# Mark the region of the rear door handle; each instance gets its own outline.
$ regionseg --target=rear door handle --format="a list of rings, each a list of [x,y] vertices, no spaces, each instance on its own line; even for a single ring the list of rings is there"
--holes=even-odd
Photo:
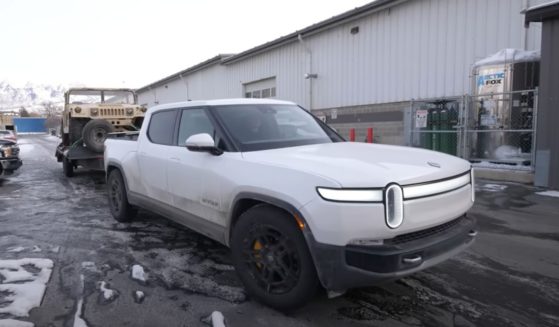
[[[170,157],[169,159],[173,161],[180,161],[180,159],[176,157]]]

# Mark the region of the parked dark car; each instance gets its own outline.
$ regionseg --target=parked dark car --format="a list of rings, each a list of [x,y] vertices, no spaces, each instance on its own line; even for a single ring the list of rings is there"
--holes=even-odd
[[[17,144],[13,141],[5,139],[0,139],[0,177],[11,176],[22,166],[22,161],[19,157],[19,148]]]

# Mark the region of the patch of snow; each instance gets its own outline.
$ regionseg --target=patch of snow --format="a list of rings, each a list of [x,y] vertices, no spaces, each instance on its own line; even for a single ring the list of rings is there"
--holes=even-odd
[[[15,270],[7,269],[0,269],[0,273],[4,278],[3,277],[2,283],[9,283],[27,281],[33,280],[34,275],[26,270],[22,268],[20,269]]]
[[[76,314],[75,312],[73,327],[88,327],[86,322],[81,317],[82,310],[83,306],[83,298],[80,298],[77,305]]]
[[[507,185],[493,184],[481,184],[483,185],[479,185],[479,190],[490,192],[497,192],[504,191],[508,187]]]
[[[87,262],[82,262],[82,265],[81,263],[82,268],[87,269],[96,269],[96,266],[94,262],[86,261]]]
[[[17,247],[12,247],[7,249],[7,253],[8,252],[18,253],[23,251],[27,248],[19,246]]]
[[[50,247],[50,252],[57,253],[59,253],[60,249],[60,246],[56,246],[51,248]]]
[[[74,316],[74,320],[73,327],[88,327],[88,326],[84,319],[82,319],[83,303],[83,292],[85,280],[84,275],[80,275],[81,286],[82,296],[78,301],[76,311]],[[83,267],[83,262],[82,265]]]
[[[11,319],[0,319],[0,327],[34,327],[34,324],[30,322],[17,320]]]
[[[147,275],[144,270],[142,266],[137,264],[132,266],[132,278],[139,281],[146,282]]]
[[[36,245],[35,245],[31,251],[32,252],[40,252],[42,251],[40,247]]]
[[[549,191],[536,192],[537,195],[547,196],[554,197],[559,197],[559,191],[555,191],[547,190]]]
[[[35,152],[35,146],[32,144],[20,144],[19,146],[20,150],[20,154],[27,154]],[[18,134],[22,134],[24,133],[20,133]]]
[[[531,171],[531,167],[530,166],[518,165],[514,165],[504,164],[494,163],[486,161],[484,161],[477,163],[473,163],[472,166],[476,168],[480,168],[499,169],[510,170],[527,171]]]
[[[47,259],[27,258],[15,260],[0,260],[0,272],[4,278],[3,282],[0,286],[0,292],[5,294],[2,301],[6,304],[0,308],[0,313],[6,313],[14,316],[23,317],[29,316],[29,311],[33,308],[40,306],[43,297],[46,289],[46,284],[49,280],[52,272],[53,264],[52,260]],[[36,272],[28,271],[24,266],[33,266],[40,271]]]
[[[110,301],[117,297],[118,295],[118,293],[114,290],[111,289],[107,287],[107,283],[103,281],[100,284],[99,288],[102,293],[105,300]]]
[[[540,51],[528,51],[519,49],[515,49],[507,48],[508,49],[503,49],[492,55],[486,58],[480,60],[474,63],[474,67],[496,64],[495,65],[508,63],[515,62],[519,62],[540,61]]]
[[[145,293],[141,291],[135,291],[133,295],[136,303],[142,303],[145,297]]]
[[[222,313],[218,311],[213,311],[210,316],[209,316],[201,320],[204,322],[211,325],[213,327],[225,327],[225,319]]]

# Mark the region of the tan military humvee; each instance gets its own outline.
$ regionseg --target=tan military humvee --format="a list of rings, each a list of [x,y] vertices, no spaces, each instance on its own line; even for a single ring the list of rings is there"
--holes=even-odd
[[[137,104],[137,96],[133,90],[129,89],[85,88],[71,88],[65,94],[65,105],[63,114],[61,130],[63,146],[85,145],[86,149],[96,152],[103,152],[104,141],[108,133],[139,130],[143,120],[146,108]]]

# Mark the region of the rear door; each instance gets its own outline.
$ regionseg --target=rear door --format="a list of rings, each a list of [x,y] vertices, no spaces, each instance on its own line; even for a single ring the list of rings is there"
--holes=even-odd
[[[176,109],[158,111],[151,115],[145,138],[139,141],[138,156],[138,164],[140,168],[142,186],[143,190],[140,192],[148,197],[166,205],[172,205],[172,197],[169,191],[168,178],[168,166],[171,159],[171,151],[175,146],[175,134],[178,110]]]

